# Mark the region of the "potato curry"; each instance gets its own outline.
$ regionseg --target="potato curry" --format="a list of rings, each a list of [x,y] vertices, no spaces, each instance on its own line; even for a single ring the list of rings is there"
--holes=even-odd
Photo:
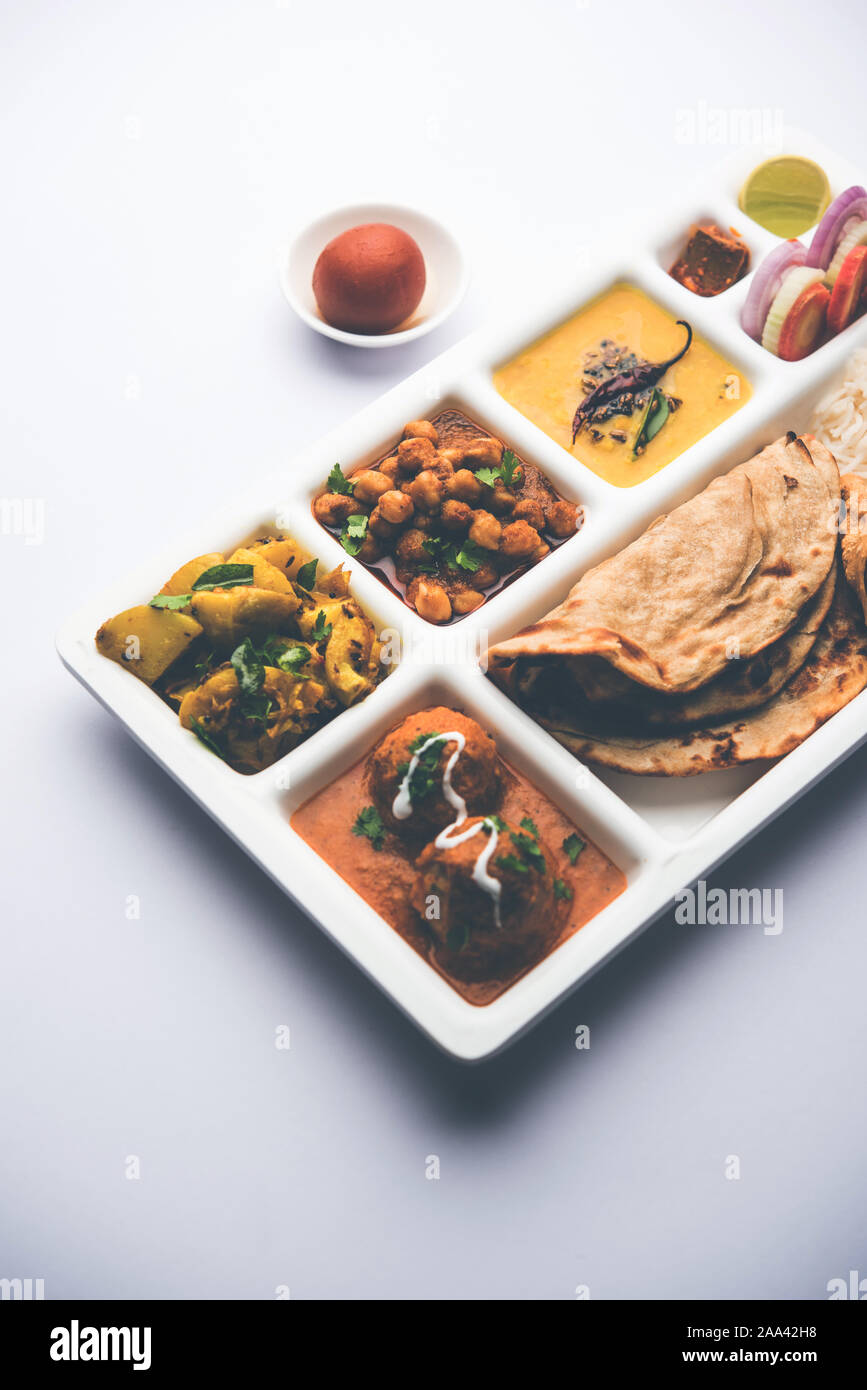
[[[193,558],[176,571],[149,602],[123,611],[103,624],[95,637],[98,650],[136,675],[177,712],[182,726],[239,772],[250,774],[268,767],[339,712],[368,695],[386,671],[380,661],[381,648],[373,624],[349,593],[349,580],[341,566],[317,578],[318,561],[307,558],[292,539],[268,535],[226,556],[216,551]]]

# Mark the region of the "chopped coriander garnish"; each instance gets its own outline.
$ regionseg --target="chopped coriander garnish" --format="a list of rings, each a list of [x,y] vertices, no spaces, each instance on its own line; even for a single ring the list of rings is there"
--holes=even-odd
[[[339,463],[335,463],[328,476],[326,486],[329,492],[347,496],[351,496],[354,492],[354,483],[347,479],[344,474]]]
[[[475,478],[485,486],[494,488],[498,482],[502,482],[506,488],[511,488],[514,484],[515,471],[520,467],[520,461],[511,449],[505,449],[500,463],[494,467],[483,467],[475,470]]]
[[[420,751],[429,739],[441,740],[442,736],[438,734],[430,734],[423,732],[415,737],[409,745],[409,753],[414,754]]]
[[[510,837],[513,843],[530,866],[541,873],[545,872],[545,859],[537,840],[526,834],[510,832]]]
[[[454,565],[452,561],[452,550],[448,553],[447,562],[451,568],[458,567],[474,573],[480,568],[483,557],[481,549],[471,540],[465,540],[460,547],[453,547]]]
[[[447,537],[436,534],[428,534],[424,539],[421,546],[432,555],[437,557],[450,545]]]
[[[578,857],[585,847],[585,843],[577,834],[573,833],[562,841],[562,848],[567,855],[572,865],[576,863]]]
[[[510,869],[516,872],[523,874],[528,873],[528,865],[517,856],[512,853],[497,857],[496,863],[506,869]]]
[[[302,589],[310,591],[314,585],[319,561],[315,558],[300,567],[296,576],[296,581]]]
[[[409,752],[413,755],[417,755],[418,760],[408,784],[408,789],[411,803],[424,799],[432,791],[439,766],[442,752],[446,741],[442,735],[422,733],[415,738],[409,746]],[[411,764],[405,763],[398,768],[401,777],[405,777]],[[422,749],[429,739],[433,741],[426,748]]]
[[[270,634],[263,642],[259,652],[262,661],[265,666],[278,667],[279,659],[288,645],[292,645],[288,639],[278,634]]]
[[[507,488],[512,487],[515,472],[520,466],[520,461],[511,449],[506,448],[503,454],[500,466],[501,475],[504,483]]]
[[[326,616],[324,610],[320,609],[317,613],[311,633],[311,640],[316,644],[327,641],[331,634],[332,630],[332,625],[326,621]]]
[[[546,870],[546,861],[538,841],[539,830],[529,816],[524,816],[521,821],[522,832],[509,831],[509,836],[518,853],[501,856],[495,861],[504,867],[523,874],[528,873],[530,868],[544,874]],[[498,829],[506,830],[508,826],[503,822],[499,822]]]
[[[493,814],[486,817],[486,820],[490,823],[500,832],[506,831],[506,822],[499,816]]]
[[[555,898],[567,901],[573,899],[573,891],[569,886],[565,884],[564,880],[558,878],[554,880],[553,887]]]
[[[340,542],[347,553],[353,556],[357,555],[361,548],[367,535],[368,521],[368,516],[359,512],[348,517],[340,536]]]
[[[308,665],[311,659],[311,654],[308,648],[299,644],[293,644],[275,656],[275,665],[280,669],[298,678],[307,679],[310,674],[302,669]]]
[[[449,569],[456,570],[463,569],[473,573],[478,570],[484,558],[484,552],[473,542],[467,539],[460,543],[456,543],[447,536],[431,533],[426,536],[422,543],[423,548],[437,561],[445,564]],[[429,572],[434,572],[432,568]]]
[[[373,805],[362,808],[352,827],[352,833],[357,836],[367,838],[377,852],[381,850],[385,841],[386,830],[379,813]]]

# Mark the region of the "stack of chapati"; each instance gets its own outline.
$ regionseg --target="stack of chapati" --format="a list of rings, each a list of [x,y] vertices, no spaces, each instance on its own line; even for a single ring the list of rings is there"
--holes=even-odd
[[[867,537],[847,536],[838,559],[842,485],[834,457],[818,440],[787,435],[710,484],[703,492],[656,522],[630,546],[584,575],[558,609],[490,651],[490,674],[577,756],[614,769],[639,774],[686,775],[779,756],[791,750],[867,685]],[[867,485],[862,483],[861,503],[867,515]]]

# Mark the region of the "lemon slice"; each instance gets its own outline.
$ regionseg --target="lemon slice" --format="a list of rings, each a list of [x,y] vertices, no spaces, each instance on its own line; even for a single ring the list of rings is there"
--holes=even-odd
[[[831,202],[831,191],[825,171],[813,161],[797,156],[783,156],[767,160],[752,171],[741,189],[739,203],[740,209],[768,231],[785,238],[797,237],[817,222]]]
[[[861,245],[867,244],[867,220],[863,220],[854,224],[850,231],[843,236],[832,259],[825,277],[825,282],[828,287],[833,287],[842,265],[850,251]]]
[[[810,285],[824,279],[824,271],[818,268],[803,266],[794,268],[788,272],[768,312],[761,339],[762,346],[774,354],[778,355],[781,330],[788,314],[801,293]]]

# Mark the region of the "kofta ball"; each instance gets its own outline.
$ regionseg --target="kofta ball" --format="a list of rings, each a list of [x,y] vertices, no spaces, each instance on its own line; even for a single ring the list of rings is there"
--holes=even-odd
[[[368,762],[368,777],[371,796],[384,822],[402,835],[429,839],[458,818],[459,809],[445,796],[444,781],[447,765],[456,750],[457,741],[447,739],[432,745],[421,755],[412,776],[406,782],[412,758],[430,738],[456,732],[462,734],[465,741],[452,769],[451,782],[452,792],[465,801],[468,815],[489,814],[498,808],[500,793],[499,763],[494,741],[475,720],[446,707],[432,707],[407,717],[384,737],[371,753]],[[404,793],[395,812],[395,803],[405,783]]]
[[[487,979],[521,970],[540,958],[549,950],[561,928],[554,897],[555,859],[538,835],[505,822],[474,816],[448,834],[452,842],[442,846],[433,841],[425,847],[416,861],[417,877],[411,896],[412,904],[431,936],[438,961],[451,973],[465,979]],[[486,862],[479,863],[493,835],[497,840]],[[485,885],[486,877],[499,884],[499,893]]]
[[[358,226],[341,234],[328,243],[317,260],[313,274],[314,295],[323,318],[334,327],[360,333],[384,333],[394,328],[413,313],[422,298],[426,282],[425,262],[419,246],[411,236],[394,225],[374,223]]]

